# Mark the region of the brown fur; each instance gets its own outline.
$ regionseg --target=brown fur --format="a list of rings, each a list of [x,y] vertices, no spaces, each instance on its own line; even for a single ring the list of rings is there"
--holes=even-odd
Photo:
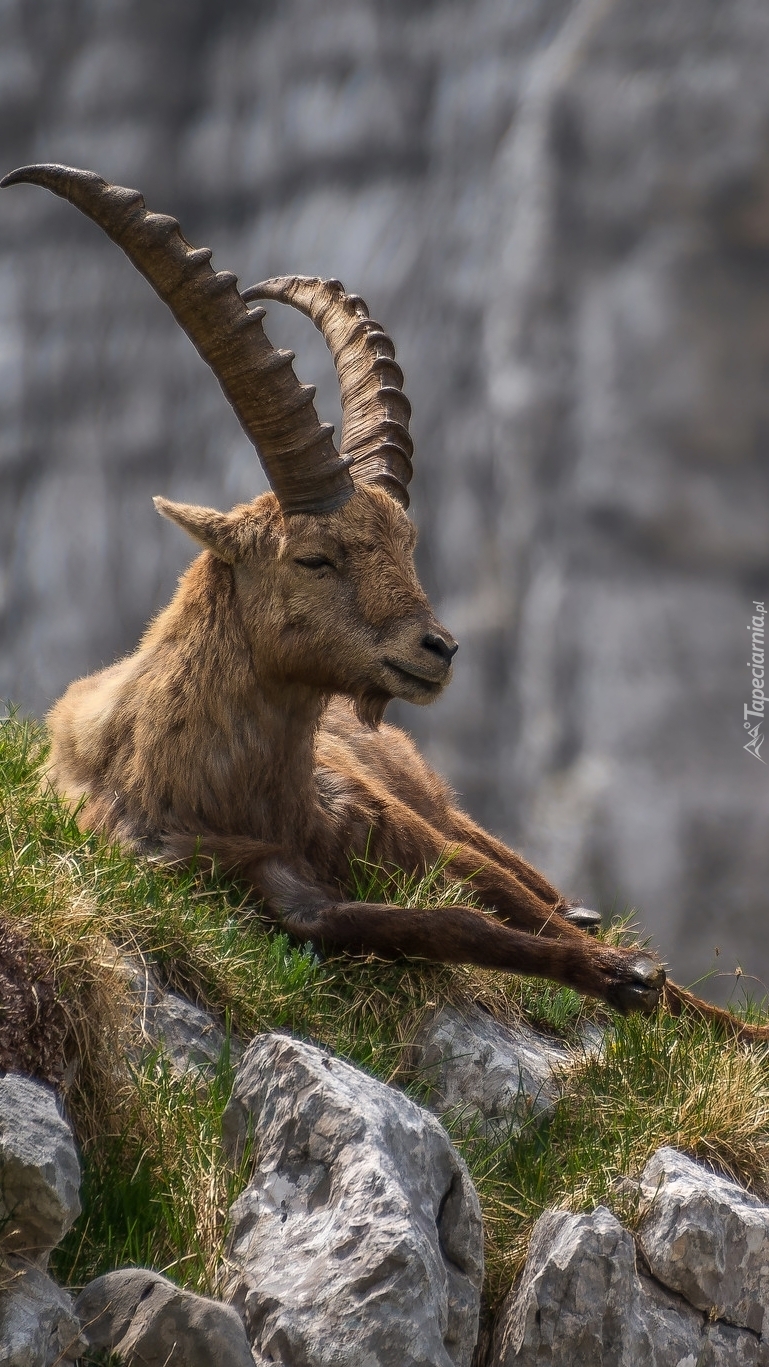
[[[173,601],[148,628],[136,652],[110,668],[73,684],[51,713],[51,782],[75,804],[85,795],[81,821],[136,849],[188,859],[197,847],[248,882],[287,931],[320,946],[457,961],[547,976],[625,1009],[652,1009],[663,991],[664,973],[657,962],[639,950],[605,947],[564,917],[569,905],[543,875],[472,822],[402,731],[378,724],[391,697],[427,704],[441,692],[449,677],[454,642],[433,614],[413,568],[414,529],[399,505],[371,484],[333,513],[285,517],[271,493],[226,514],[156,500],[160,510],[206,548],[182,578]],[[348,901],[349,856],[366,854],[410,872],[422,872],[446,853],[453,849],[452,872],[467,879],[487,913],[469,908],[403,909]],[[697,1002],[673,988],[673,1009]],[[731,1017],[699,1002],[697,1009],[730,1023]]]

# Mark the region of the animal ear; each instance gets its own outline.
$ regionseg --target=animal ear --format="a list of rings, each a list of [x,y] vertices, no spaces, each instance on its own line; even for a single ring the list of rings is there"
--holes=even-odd
[[[174,522],[186,532],[199,544],[227,563],[233,564],[242,557],[242,539],[237,521],[232,515],[202,506],[175,503],[157,495],[152,501],[160,515]]]

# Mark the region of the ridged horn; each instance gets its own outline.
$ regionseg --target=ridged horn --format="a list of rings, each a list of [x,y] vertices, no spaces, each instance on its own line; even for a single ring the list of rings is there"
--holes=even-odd
[[[343,416],[340,453],[351,460],[350,470],[355,483],[379,483],[405,508],[409,503],[407,486],[412,476],[413,443],[407,430],[412,408],[402,390],[403,374],[395,359],[395,348],[390,338],[370,316],[366,304],[360,297],[347,294],[339,281],[299,276],[272,278],[242,291],[244,301],[270,299],[293,305],[309,317],[322,334],[332,354],[340,384]]]
[[[314,388],[300,384],[292,368],[293,352],[273,348],[261,325],[264,309],[248,310],[236,286],[236,277],[228,272],[215,272],[210,264],[211,252],[208,248],[195,249],[186,242],[175,219],[148,211],[140,192],[109,184],[95,173],[58,165],[32,165],[13,171],[0,182],[2,188],[21,183],[39,184],[72,203],[95,222],[118,244],[163,300],[217,378],[244,431],[255,446],[268,479],[285,514],[329,512],[343,504],[355,490],[346,462],[340,458],[332,439],[333,427],[319,422],[313,403]]]

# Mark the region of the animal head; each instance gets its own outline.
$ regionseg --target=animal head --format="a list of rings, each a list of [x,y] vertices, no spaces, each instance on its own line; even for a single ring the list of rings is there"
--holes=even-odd
[[[185,241],[175,220],[148,211],[139,192],[109,185],[93,173],[60,166],[32,166],[11,173],[1,184],[36,183],[69,200],[107,231],[151,283],[212,369],[257,452],[274,491],[228,513],[156,499],[156,507],[216,557],[230,565],[242,622],[262,670],[285,682],[294,681],[352,697],[362,718],[375,724],[392,696],[421,704],[432,700],[446,683],[457,644],[434,616],[414,569],[415,530],[406,515],[413,446],[407,429],[410,413],[392,343],[359,297],[346,294],[340,282],[304,277],[278,277],[239,293],[234,275],[212,271],[209,249],[194,249]],[[261,299],[276,300],[297,307],[319,327],[330,349],[340,381],[343,419],[339,451],[329,426],[319,422],[313,404],[314,390],[299,383],[292,369],[293,353],[274,349],[263,331]]]
[[[413,560],[416,530],[401,507],[375,484],[363,485],[339,508],[327,513],[284,516],[275,496],[269,493],[228,513],[155,499],[157,511],[177,524],[216,557],[232,566],[238,610],[263,682],[302,683],[326,693],[343,693],[354,699],[361,720],[376,725],[393,696],[423,705],[437,697],[448,679],[456,644],[434,615],[416,575]]]

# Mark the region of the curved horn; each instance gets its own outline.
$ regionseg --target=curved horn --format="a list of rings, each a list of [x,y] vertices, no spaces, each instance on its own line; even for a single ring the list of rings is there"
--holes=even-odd
[[[332,426],[320,423],[313,405],[314,389],[299,382],[292,368],[293,352],[273,349],[260,324],[265,310],[248,310],[236,288],[236,277],[228,272],[213,272],[210,248],[193,249],[185,240],[175,219],[147,211],[140,192],[109,184],[94,173],[57,165],[36,165],[17,169],[0,181],[3,187],[25,182],[40,185],[67,199],[93,220],[121,247],[163,300],[218,379],[243,428],[257,450],[268,479],[285,513],[330,511],[342,505],[355,490],[345,461],[341,460],[332,441]]]
[[[274,299],[294,306],[307,315],[320,330],[332,354],[340,381],[343,418],[340,450],[343,457],[351,458],[351,472],[355,483],[373,482],[381,485],[406,508],[409,502],[407,486],[412,476],[413,443],[407,430],[412,408],[402,390],[403,374],[395,359],[394,343],[372,318],[362,298],[346,294],[339,280],[324,281],[316,277],[289,276],[271,279],[242,291],[243,300]]]

